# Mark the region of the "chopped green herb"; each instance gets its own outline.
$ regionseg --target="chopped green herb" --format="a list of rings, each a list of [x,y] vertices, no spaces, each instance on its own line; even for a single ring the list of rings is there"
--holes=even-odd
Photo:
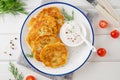
[[[74,20],[74,11],[72,11],[72,16],[67,13],[63,7],[62,12],[63,16],[64,15],[65,20],[70,21],[70,20]]]
[[[31,54],[26,54],[27,57],[32,58],[33,58],[33,53],[31,51]]]
[[[25,3],[20,0],[0,0],[0,14],[13,13],[11,14],[16,15],[20,13],[27,14],[29,13],[27,12],[26,12],[24,8],[25,4]]]
[[[44,30],[40,30],[40,33],[41,35],[45,33],[45,31]]]
[[[22,73],[20,73],[18,72],[18,68],[16,68],[14,64],[10,62],[9,65],[10,65],[9,70],[13,75],[15,79],[16,80],[23,80],[24,77],[23,77]]]

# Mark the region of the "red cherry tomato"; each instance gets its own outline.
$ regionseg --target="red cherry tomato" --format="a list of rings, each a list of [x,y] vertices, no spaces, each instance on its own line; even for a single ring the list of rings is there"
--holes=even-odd
[[[118,38],[119,36],[120,35],[118,30],[113,30],[110,34],[112,38]]]
[[[104,57],[106,55],[106,51],[105,48],[100,48],[97,50],[97,54],[101,57]]]
[[[100,20],[99,25],[99,27],[104,28],[108,27],[108,22],[104,20]]]
[[[36,80],[36,78],[34,76],[30,75],[29,74],[26,78],[26,80]]]

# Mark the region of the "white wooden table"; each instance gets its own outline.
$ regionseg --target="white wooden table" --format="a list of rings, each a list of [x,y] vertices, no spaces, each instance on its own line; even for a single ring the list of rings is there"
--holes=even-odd
[[[107,50],[107,54],[106,56],[102,58],[100,57],[95,53],[93,53],[87,63],[81,68],[75,72],[74,71],[73,80],[120,80],[120,41],[120,37],[116,39],[111,38],[109,34],[114,28],[115,30],[114,26],[110,26],[110,27],[106,29],[102,29],[98,27],[98,22],[100,19],[104,19],[101,15],[97,14],[96,14],[93,20],[93,26],[95,34],[95,47],[98,48],[103,47]],[[7,80],[11,79],[12,80],[14,79],[12,74],[10,73],[8,69],[9,65],[9,60],[11,60],[19,69],[24,75],[25,76],[29,74],[32,74],[37,77],[38,80],[49,80],[44,77],[33,72],[23,67],[16,64],[18,57],[21,53],[21,51],[19,41],[19,36],[21,27],[24,21],[27,16],[22,14],[15,16],[8,14],[7,15],[1,16],[0,17],[0,56],[0,80]],[[70,3],[76,6],[80,6],[80,7],[88,9],[88,10],[96,12],[96,10],[84,0],[62,0],[62,1]],[[27,5],[26,7],[27,11],[31,11],[37,7],[41,4],[41,0],[25,0],[25,1]],[[120,0],[109,0],[109,1],[118,13],[120,16]],[[10,45],[11,40],[14,45],[14,49],[11,48],[11,43]],[[17,38],[17,40],[14,39]]]

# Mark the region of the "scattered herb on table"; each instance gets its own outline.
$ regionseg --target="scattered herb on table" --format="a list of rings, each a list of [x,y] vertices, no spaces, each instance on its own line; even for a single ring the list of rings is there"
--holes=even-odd
[[[26,54],[27,57],[32,58],[33,58],[33,53],[31,51],[31,54]]]
[[[18,70],[17,66],[16,68],[14,64],[10,62],[9,65],[10,65],[9,70],[13,75],[15,79],[16,80],[23,80],[24,77],[23,77],[22,73],[19,73]]]
[[[72,11],[72,16],[67,13],[63,7],[62,12],[63,16],[64,15],[65,20],[70,21],[70,20],[74,20],[74,11]]]
[[[0,0],[0,14],[12,13],[12,14],[16,15],[20,13],[27,14],[29,13],[27,12],[26,12],[24,8],[25,4],[25,3],[20,0]]]

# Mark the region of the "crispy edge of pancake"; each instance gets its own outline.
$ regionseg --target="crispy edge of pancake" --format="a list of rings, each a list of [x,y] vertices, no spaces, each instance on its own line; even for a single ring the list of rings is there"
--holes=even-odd
[[[51,6],[53,7],[48,7],[44,8],[38,13],[37,17],[38,17],[42,14],[41,13],[45,15],[45,16],[49,15],[53,17],[56,15],[57,12],[59,15],[60,11],[59,8],[55,7],[57,6]]]
[[[38,13],[37,17],[38,17],[42,14],[51,16],[55,18],[57,24],[58,34],[60,30],[60,29],[64,23],[64,17],[60,11],[59,8],[58,8],[54,6],[55,7],[51,7],[45,8],[39,13]]]
[[[62,43],[59,42],[57,43],[50,44],[45,46],[41,51],[40,57],[45,66],[52,67],[50,68],[55,68],[65,65],[67,61],[68,57],[68,52],[66,46]]]
[[[39,33],[35,31],[37,30],[35,29],[31,29],[28,33],[26,39],[26,41],[30,47],[31,48],[32,48],[34,41],[37,37],[38,35],[39,37]]]
[[[39,35],[46,35],[53,34],[53,32],[50,28],[43,26],[41,26],[38,28],[33,27],[29,32],[26,38],[27,43],[28,43],[31,48],[33,47],[34,41]]]
[[[45,26],[52,29],[53,33],[53,34],[57,34],[58,32],[56,20],[54,18],[50,16],[45,16],[39,21],[37,21],[41,24],[38,24],[38,28],[39,26],[40,25]]]
[[[53,33],[56,33],[56,34],[59,33],[61,26],[64,24],[64,18],[63,15],[60,12],[59,8],[56,7],[48,7],[48,8],[44,8],[42,11],[39,12],[41,15],[39,15],[37,14],[37,16],[35,18],[33,17],[33,21],[31,20],[31,23],[28,23],[29,24],[28,26],[31,31],[32,27],[34,27],[37,28],[38,27],[39,30],[40,24],[42,25],[44,25],[44,23],[40,23],[39,20],[41,20],[42,22],[46,21],[47,19],[49,19],[49,21],[53,21],[53,25],[52,25],[53,27],[52,27],[53,29],[52,30],[53,30]],[[42,11],[45,11],[46,12],[46,14],[42,13]],[[29,43],[30,41],[27,41],[27,37],[26,40],[28,44],[31,44]],[[54,22],[56,22],[56,26],[54,27]],[[47,13],[49,13],[51,11],[51,13],[49,15],[47,15]],[[37,36],[41,36],[39,34],[36,34]],[[52,17],[52,18],[48,18],[48,16]],[[38,19],[36,19],[37,17],[40,17]],[[57,26],[57,29],[54,28]],[[34,41],[33,41],[33,44],[34,44]],[[46,19],[44,17],[46,17]],[[47,24],[48,26],[49,24]],[[45,25],[46,25],[46,22]],[[43,33],[44,36],[44,33]],[[38,20],[38,19],[40,19]],[[31,26],[33,26],[31,27]],[[54,11],[55,11],[55,12]],[[43,20],[43,21],[42,20]],[[29,21],[30,22],[30,21]],[[49,23],[49,22],[48,22]]]
[[[51,20],[49,21],[54,21],[54,19],[55,19],[56,20],[56,24],[55,28],[57,25],[57,29],[54,29],[53,27],[53,29],[55,33],[59,33],[60,29],[64,23],[64,17],[60,11],[59,8],[55,7],[47,7],[49,8],[44,8],[43,10],[39,12],[35,18],[34,17],[30,19],[29,23],[28,21],[28,26],[30,30],[33,26],[34,27],[39,23],[40,24],[41,23],[42,25],[42,22],[46,21],[46,19],[43,18],[47,17],[47,18],[48,19],[50,19],[51,16],[52,17],[55,18],[53,19],[51,18]],[[47,16],[49,16],[49,18],[48,18]],[[43,24],[43,25],[44,25],[45,24]]]
[[[37,21],[35,17],[32,17],[28,22],[27,27],[28,25],[29,30],[33,28],[31,27],[34,27],[37,23]]]
[[[41,26],[45,26],[49,28],[51,28],[51,29],[53,32],[53,34],[57,34],[58,32],[57,26],[56,23],[57,25],[55,18],[52,17],[48,15],[46,16],[41,13],[39,17],[34,18],[34,17],[30,19],[29,23],[28,21],[28,26],[29,30],[33,28],[34,27],[35,28],[39,28]]]
[[[37,37],[37,39],[34,41],[34,45],[32,49],[33,55],[34,57],[37,61],[41,61],[41,59],[40,58],[39,55],[40,55],[42,49],[45,46],[51,43],[61,42],[61,40],[57,37],[55,35],[52,34],[51,35],[42,35],[42,36],[40,35],[39,37]],[[52,40],[49,41],[44,39],[45,38],[49,39],[50,38],[50,39],[52,38],[53,39],[55,40],[52,42]],[[40,41],[43,39],[44,41],[48,41],[48,42],[43,42],[43,43],[41,42]],[[36,50],[39,49],[39,50]],[[44,44],[45,43],[45,44]]]

